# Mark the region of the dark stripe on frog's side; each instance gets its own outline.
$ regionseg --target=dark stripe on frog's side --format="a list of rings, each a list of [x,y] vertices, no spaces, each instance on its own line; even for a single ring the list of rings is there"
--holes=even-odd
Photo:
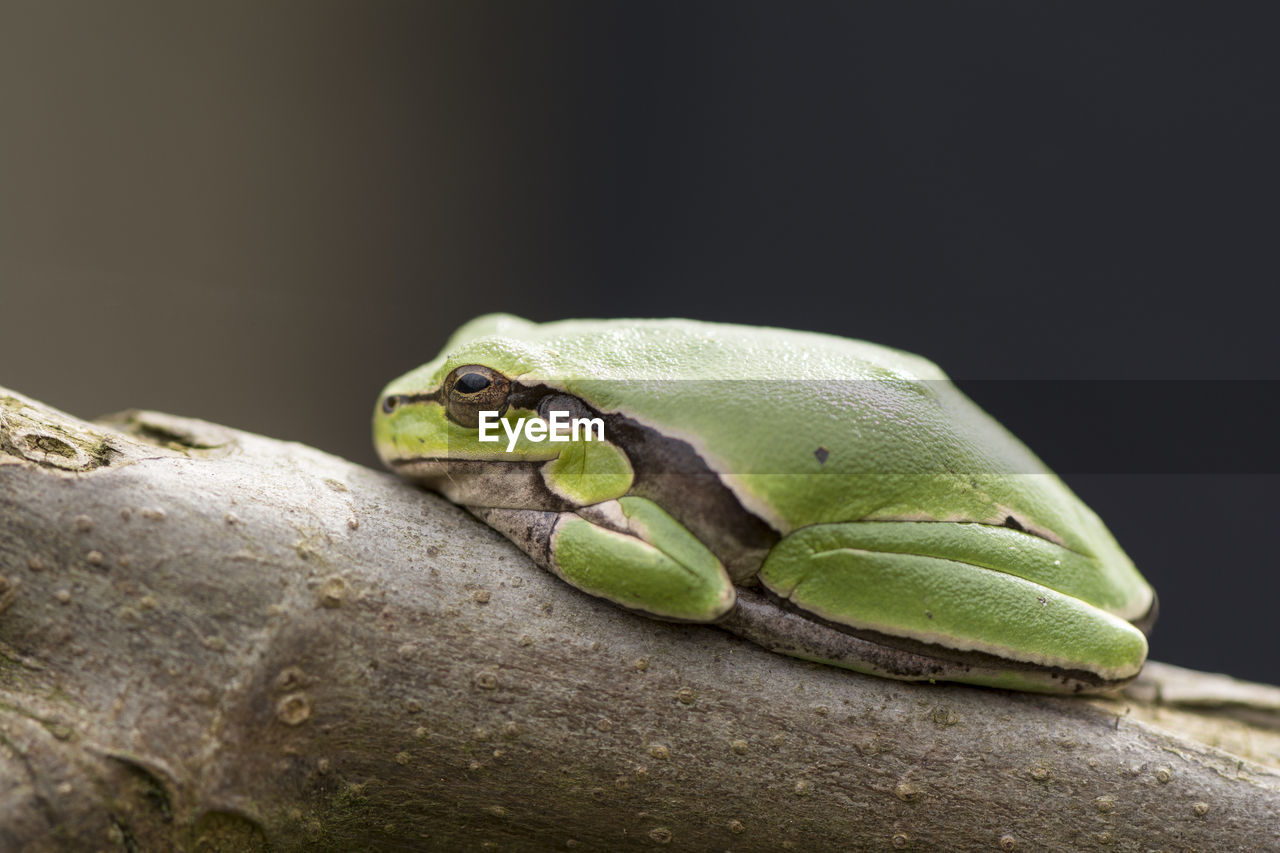
[[[507,399],[512,407],[537,411],[544,398],[551,396],[565,396],[583,411],[571,413],[576,417],[599,417],[605,422],[605,438],[625,452],[632,466],[635,478],[629,493],[653,501],[683,525],[719,559],[735,584],[755,584],[754,575],[780,537],[767,523],[744,508],[740,501],[688,442],[668,436],[629,417],[616,413],[602,413],[581,399],[544,385],[523,386],[516,383]]]
[[[981,673],[1018,672],[1046,685],[1062,685],[1075,692],[1096,691],[1124,685],[1133,679],[1107,679],[1087,670],[1049,666],[1008,659],[984,652],[959,650],[936,644],[851,627],[823,619],[761,587],[739,595],[738,607],[716,624],[730,631],[773,650],[841,665],[842,660],[869,661],[892,677],[919,680],[929,679],[956,680],[957,676]]]

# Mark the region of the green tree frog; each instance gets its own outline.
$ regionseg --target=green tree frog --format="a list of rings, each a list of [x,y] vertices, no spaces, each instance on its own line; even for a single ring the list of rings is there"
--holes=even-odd
[[[777,652],[897,679],[953,681],[1031,691],[1068,693],[1109,689],[1135,678],[1144,663],[1157,597],[1098,517],[1019,441],[960,392],[934,364],[918,356],[860,341],[815,333],[681,320],[572,320],[540,324],[492,313],[459,328],[436,359],[389,383],[374,410],[375,449],[392,470],[468,508],[554,574],[583,591],[658,619],[718,625]],[[571,433],[546,428],[553,416],[604,425]]]

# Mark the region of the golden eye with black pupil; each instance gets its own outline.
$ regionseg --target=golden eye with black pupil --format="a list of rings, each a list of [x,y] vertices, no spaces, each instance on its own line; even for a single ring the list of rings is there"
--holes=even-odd
[[[448,417],[462,427],[478,428],[480,411],[497,411],[500,415],[506,411],[511,384],[508,378],[486,366],[473,364],[456,367],[446,378],[443,385],[443,394]]]
[[[455,384],[455,389],[467,394],[475,394],[485,389],[491,384],[491,380],[486,376],[479,373],[472,372],[461,375]]]

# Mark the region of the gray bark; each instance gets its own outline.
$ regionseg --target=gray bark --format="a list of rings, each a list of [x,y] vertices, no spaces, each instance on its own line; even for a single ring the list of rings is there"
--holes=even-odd
[[[106,425],[86,423],[0,388],[0,849],[84,849],[779,850],[941,849],[954,850],[1273,850],[1280,846],[1280,691],[1153,664],[1127,695],[1108,699],[1039,696],[959,686],[899,683],[780,657],[711,627],[662,624],[620,610],[561,584],[464,511],[395,479],[300,445],[155,413],[125,413]]]

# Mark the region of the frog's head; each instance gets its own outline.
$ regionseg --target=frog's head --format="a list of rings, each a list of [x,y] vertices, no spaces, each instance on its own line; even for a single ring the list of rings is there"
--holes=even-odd
[[[508,314],[490,314],[475,319],[456,331],[437,358],[391,382],[381,393],[373,418],[375,448],[385,464],[397,473],[465,505],[549,508],[559,505],[538,478],[539,465],[557,457],[560,445],[530,442],[519,433],[513,444],[507,426],[514,428],[520,419],[538,415],[528,407],[545,393],[532,392],[520,381],[532,375],[544,375],[550,357],[534,339],[535,324]],[[481,418],[484,412],[497,412],[484,433],[497,440],[482,441]]]

